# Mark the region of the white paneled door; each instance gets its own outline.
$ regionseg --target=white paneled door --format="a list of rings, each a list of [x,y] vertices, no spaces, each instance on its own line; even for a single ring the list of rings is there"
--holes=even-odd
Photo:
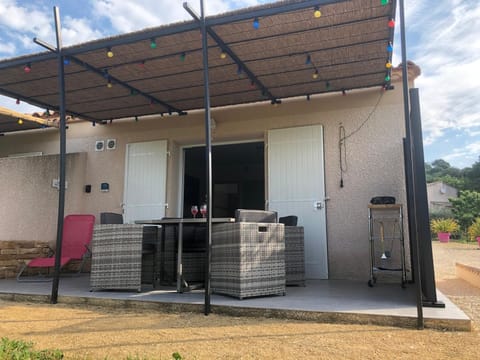
[[[305,262],[307,279],[328,279],[328,262],[326,228],[324,172],[323,127],[318,125],[274,130],[268,132],[268,209],[278,211],[279,216],[294,215],[298,216],[298,226],[304,226],[305,236]]]
[[[159,219],[164,217],[166,203],[165,199],[166,189],[167,153],[167,141],[156,141],[127,144],[126,155],[126,166],[124,200],[124,221],[127,223],[132,223],[137,220]]]

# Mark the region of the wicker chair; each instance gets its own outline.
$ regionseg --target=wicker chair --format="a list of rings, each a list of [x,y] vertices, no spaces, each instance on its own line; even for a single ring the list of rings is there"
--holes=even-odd
[[[304,236],[304,228],[300,226],[297,226],[298,218],[294,215],[284,216],[279,218],[279,222],[285,224],[285,252],[286,274],[286,286],[297,285],[305,286]]]
[[[103,224],[95,226],[92,241],[92,260],[90,280],[90,284],[91,290],[107,289],[130,290],[141,291],[142,251],[143,226],[132,224]]]
[[[212,292],[236,297],[241,299],[249,297],[269,295],[285,295],[285,257],[284,224],[269,222],[260,223],[256,222],[236,222],[232,223],[216,224],[212,227],[212,260],[211,283]],[[255,220],[261,214],[255,212]],[[263,216],[271,216],[271,211],[270,213]]]

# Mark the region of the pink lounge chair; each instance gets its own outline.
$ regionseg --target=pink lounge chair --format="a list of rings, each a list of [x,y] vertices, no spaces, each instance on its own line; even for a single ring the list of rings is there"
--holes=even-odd
[[[82,271],[87,256],[90,252],[89,247],[92,237],[95,220],[95,216],[86,214],[86,215],[67,215],[64,220],[62,242],[62,254],[60,264],[60,268],[62,268],[72,260],[82,260],[79,273]],[[33,258],[28,264],[24,264],[17,275],[17,281],[50,281],[52,278],[35,279],[29,278],[31,279],[20,278],[26,268],[47,268],[54,267],[55,263],[55,256],[44,258]]]

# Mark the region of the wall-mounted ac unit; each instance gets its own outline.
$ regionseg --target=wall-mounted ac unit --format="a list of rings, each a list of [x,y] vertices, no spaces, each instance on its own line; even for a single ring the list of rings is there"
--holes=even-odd
[[[116,139],[108,139],[106,143],[106,146],[107,150],[115,150],[116,148]]]
[[[104,140],[97,140],[95,143],[95,151],[103,151],[105,147],[105,143]]]

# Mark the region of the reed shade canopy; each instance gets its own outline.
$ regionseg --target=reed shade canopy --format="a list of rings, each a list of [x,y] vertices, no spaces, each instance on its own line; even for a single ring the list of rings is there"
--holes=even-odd
[[[206,18],[208,40],[210,104],[215,107],[266,101],[276,104],[287,98],[333,92],[341,93],[353,89],[373,87],[388,87],[393,37],[396,0],[319,0],[315,1],[282,1],[266,5],[244,9]],[[204,108],[204,93],[201,32],[199,21],[195,20],[167,25],[63,48],[65,59],[65,90],[67,114],[94,122],[156,114],[167,115],[182,115],[189,111]],[[59,106],[57,57],[55,53],[44,52],[36,54],[0,61],[0,94],[57,112]],[[8,125],[1,122],[0,133],[8,131]],[[314,11],[318,8],[322,14],[319,18]]]
[[[2,133],[8,132],[12,132],[16,131],[37,129],[49,127],[58,127],[58,124],[43,118],[25,114],[14,111],[6,108],[0,107],[0,128]]]

